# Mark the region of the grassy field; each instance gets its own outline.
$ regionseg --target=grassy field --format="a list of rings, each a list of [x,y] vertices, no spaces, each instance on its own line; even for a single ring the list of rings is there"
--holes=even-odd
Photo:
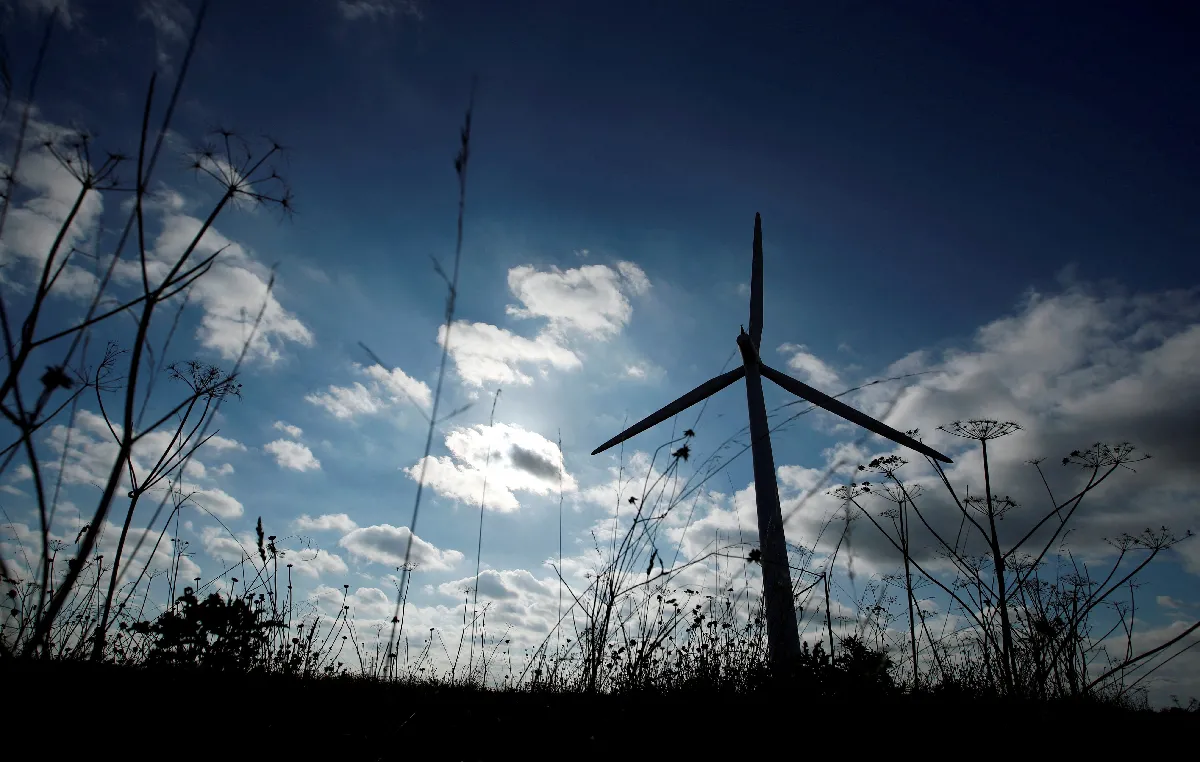
[[[516,756],[535,759],[688,756],[723,754],[761,756],[769,746],[796,754],[819,747],[860,754],[894,749],[914,732],[928,743],[970,735],[982,724],[999,724],[1012,739],[1072,736],[1083,728],[1117,727],[1124,736],[1146,731],[1165,739],[1197,728],[1197,713],[1139,711],[1088,702],[1012,702],[944,696],[823,696],[809,686],[794,683],[745,695],[701,690],[594,696],[543,690],[489,691],[460,686],[380,681],[347,676],[303,679],[52,662],[6,666],[3,670],[6,700],[27,708],[9,716],[18,725],[12,739],[40,738],[43,745],[75,746],[72,713],[102,713],[123,758],[214,758],[253,753],[309,758],[398,759],[417,754],[432,759],[484,759]]]

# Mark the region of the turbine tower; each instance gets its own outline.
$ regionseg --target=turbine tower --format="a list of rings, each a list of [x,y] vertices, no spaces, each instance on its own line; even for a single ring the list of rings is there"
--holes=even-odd
[[[951,459],[914,439],[811,387],[763,364],[759,356],[763,319],[763,269],[761,219],[756,213],[754,229],[749,334],[742,328],[736,340],[743,360],[741,367],[713,378],[635,424],[594,450],[591,455],[598,454],[668,419],[745,377],[752,447],[753,468],[766,608],[769,659],[773,670],[786,669],[800,653],[800,646],[784,532],[761,378],[765,377],[784,389],[824,409],[890,440],[944,463],[952,463]]]

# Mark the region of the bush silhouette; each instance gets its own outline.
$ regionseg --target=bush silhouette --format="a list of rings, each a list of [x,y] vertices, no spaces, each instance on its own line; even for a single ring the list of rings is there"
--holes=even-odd
[[[234,670],[245,672],[262,665],[264,653],[268,648],[268,630],[279,623],[262,617],[249,600],[241,598],[227,600],[214,592],[201,601],[190,588],[185,588],[183,595],[177,599],[177,606],[163,613],[153,622],[139,622],[131,626],[134,632],[153,637],[146,660],[153,665],[191,666],[222,671]]]

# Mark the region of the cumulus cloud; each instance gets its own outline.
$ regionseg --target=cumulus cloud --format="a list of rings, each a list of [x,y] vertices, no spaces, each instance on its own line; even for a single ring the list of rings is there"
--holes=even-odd
[[[274,456],[276,462],[280,467],[302,472],[309,470],[320,470],[320,462],[306,445],[286,439],[278,439],[266,444],[263,449],[268,453]]]
[[[195,336],[202,346],[218,353],[225,360],[237,359],[248,340],[247,357],[271,364],[281,359],[284,346],[289,343],[310,346],[314,343],[311,330],[298,318],[282,306],[274,293],[268,289],[269,269],[255,258],[245,247],[227,238],[214,227],[209,227],[196,246],[190,260],[194,262],[219,251],[212,269],[194,284],[191,299],[200,305],[202,312]],[[161,216],[159,233],[148,253],[147,267],[152,283],[162,281],[202,228],[201,219],[179,212],[165,211]],[[118,265],[117,274],[124,282],[133,282],[141,278],[139,263],[135,261],[124,261]],[[263,316],[251,338],[255,317],[261,309]]]
[[[556,493],[560,485],[565,494],[577,489],[576,479],[562,468],[562,456],[557,444],[536,433],[511,424],[496,424],[454,428],[446,437],[446,444],[451,456],[429,456],[424,470],[425,484],[443,496],[476,506],[482,498],[485,477],[487,483],[486,508],[502,512],[516,511],[521,505],[515,493],[522,491],[541,496]],[[419,480],[422,470],[422,460],[405,471],[411,479]]]
[[[38,148],[26,152],[21,162],[17,180],[21,201],[10,208],[3,236],[0,240],[0,257],[6,259],[15,258],[27,265],[30,278],[35,273],[40,276],[41,268],[52,251],[57,236],[82,190],[80,181],[45,148]],[[103,208],[102,193],[90,190],[85,195],[64,237],[55,253],[55,262],[61,262],[75,249],[90,250],[86,243],[95,231]],[[85,298],[94,294],[98,282],[91,272],[76,265],[78,258],[77,254],[68,259],[69,263],[54,287],[56,294]],[[60,130],[52,125],[42,125],[47,132],[55,133]],[[0,165],[0,170],[7,171],[8,166]]]
[[[887,422],[902,430],[919,426],[922,440],[956,459],[945,471],[959,494],[981,492],[982,462],[979,445],[936,430],[954,420],[985,417],[1018,422],[1024,429],[989,445],[989,467],[994,492],[1012,497],[1018,504],[998,525],[1002,547],[1009,548],[1053,508],[1045,483],[1028,459],[1046,457],[1041,467],[1059,503],[1085,486],[1091,470],[1061,465],[1062,458],[1095,442],[1130,442],[1154,458],[1134,465],[1135,472],[1119,469],[1089,496],[1073,518],[1069,544],[1075,557],[1104,570],[1116,557],[1105,539],[1164,525],[1182,536],[1200,514],[1200,481],[1193,466],[1200,434],[1200,296],[1198,289],[1144,294],[1076,287],[1057,294],[1032,293],[1009,314],[981,327],[970,345],[940,353],[916,351],[895,362],[884,375],[933,370],[905,386],[871,385],[846,401],[880,418],[890,409]],[[845,532],[842,502],[826,493],[831,487],[868,478],[878,485],[880,477],[855,470],[875,456],[897,454],[911,461],[898,474],[907,483],[925,488],[918,500],[924,519],[943,537],[958,538],[963,517],[922,457],[847,425],[837,430],[844,438],[824,451],[821,464],[781,464],[777,474],[787,534],[791,542],[815,547],[818,555],[831,551]],[[726,536],[740,527],[756,536],[753,484],[698,519],[688,531],[684,551],[697,553],[715,530]],[[861,516],[851,527],[840,557],[861,575],[893,572],[900,560],[893,546]],[[914,558],[939,574],[948,570],[923,522],[914,525]],[[1200,548],[1190,539],[1159,558],[1168,567],[1200,574]],[[858,501],[876,518],[892,504],[881,498],[865,496]],[[1023,547],[1036,553],[1051,536],[1042,529]],[[986,551],[978,537],[970,536],[967,553]],[[597,491],[596,498],[613,504],[610,489]]]
[[[360,382],[354,382],[352,386],[346,387],[330,386],[326,392],[308,394],[305,399],[309,402],[323,408],[338,419],[350,419],[360,415],[376,414],[381,408],[380,400]]]
[[[227,519],[236,518],[244,515],[244,507],[238,500],[219,488],[212,488],[200,489],[188,483],[182,483],[179,488],[186,494],[190,494],[189,502],[205,510],[218,518]]]
[[[428,409],[432,401],[432,393],[428,385],[409,376],[398,368],[389,371],[378,364],[366,367],[354,363],[354,371],[369,378],[368,384],[356,381],[348,386],[330,385],[326,391],[306,395],[306,401],[323,408],[335,417],[341,419],[350,419],[377,414],[389,409],[407,404],[415,404],[422,410]]]
[[[246,446],[242,443],[235,440],[217,435],[213,435],[206,440],[204,447],[210,450],[221,452],[228,451],[246,451]]]
[[[998,525],[1002,547],[1008,549],[1053,508],[1045,483],[1028,459],[1045,456],[1042,468],[1058,503],[1084,487],[1092,471],[1060,463],[1062,458],[1095,442],[1130,442],[1155,457],[1118,471],[1088,496],[1070,522],[1075,528],[1066,539],[1074,557],[1103,577],[1117,557],[1105,539],[1165,524],[1181,536],[1200,513],[1200,479],[1193,468],[1200,428],[1200,289],[1141,294],[1076,287],[1057,294],[1032,293],[1009,314],[980,327],[971,344],[943,352],[915,351],[899,359],[881,375],[934,371],[902,386],[879,384],[862,390],[846,401],[873,415],[902,430],[919,426],[923,440],[956,459],[945,471],[959,494],[982,492],[982,462],[978,445],[935,429],[954,420],[985,417],[1019,422],[1024,429],[988,445],[993,492],[1011,496],[1018,504]],[[824,450],[816,463],[779,465],[777,476],[787,536],[794,545],[813,550],[812,562],[818,569],[840,541],[837,574],[852,573],[860,582],[893,574],[901,563],[899,553],[862,515],[846,526],[843,501],[826,493],[831,487],[866,478],[879,486],[880,475],[857,472],[857,466],[879,455],[898,454],[911,461],[897,474],[907,483],[925,488],[917,500],[924,518],[942,537],[959,538],[963,517],[922,457],[846,425],[834,431],[840,440]],[[729,495],[703,494],[687,528],[669,516],[660,537],[681,547],[681,558],[692,558],[740,538],[753,546],[758,534],[753,483]],[[580,489],[580,499],[611,511],[618,500],[624,516],[636,510],[625,501],[638,493],[649,458],[635,452],[618,498],[617,479]],[[927,569],[949,581],[953,575],[924,524],[914,521],[913,556]],[[1200,545],[1192,538],[1157,558],[1165,574],[1200,573]],[[1181,656],[1177,670],[1162,670],[1178,692],[1200,685]],[[1190,622],[1177,597],[1159,596],[1158,615],[1178,618],[1174,632]],[[888,529],[892,522],[880,515],[893,504],[879,497],[863,496],[858,502]],[[951,616],[934,588],[922,592],[921,608],[945,618]],[[1146,623],[1144,632],[1159,628],[1159,636],[1141,639],[1147,648],[1162,641],[1172,629]],[[1041,530],[1023,548],[1036,554],[1051,535]],[[968,555],[986,551],[980,537],[961,541]],[[698,583],[715,568],[711,562],[688,570]],[[608,530],[601,521],[593,528],[607,538]]]
[[[478,596],[480,607],[486,606],[489,623],[497,621],[512,629],[508,634],[518,638],[517,643],[531,642],[548,633],[557,619],[558,579],[548,577],[540,579],[523,569],[481,571],[478,580]],[[437,591],[448,598],[461,599],[465,591],[473,591],[476,583],[475,576],[438,584]]]
[[[189,554],[172,558],[172,534],[166,533],[159,543],[159,530],[149,530],[131,526],[123,549],[121,577],[132,582],[145,568],[152,572],[171,569],[176,562],[181,580],[190,580],[202,575],[202,569]],[[23,553],[20,548],[35,548],[40,545],[41,535],[38,529],[21,522],[11,522],[0,526],[0,550],[11,573],[29,579],[33,576],[25,561],[35,561],[36,555]],[[122,527],[118,522],[106,521],[95,546],[95,553],[109,559],[115,558]],[[56,521],[56,526],[63,526],[64,531],[60,532],[51,527],[50,541],[73,547],[75,536],[83,526],[76,514],[70,523]],[[140,542],[142,546],[136,557],[130,555]]]
[[[396,404],[402,401],[408,401],[414,403],[422,409],[426,409],[432,404],[432,393],[430,387],[423,382],[414,379],[406,374],[400,368],[395,368],[390,371],[377,364],[366,368],[364,372],[371,378],[378,383],[380,389],[388,393],[391,404]]]
[[[68,428],[60,423],[52,427],[44,439],[55,456],[40,465],[46,470],[56,471],[61,467],[63,483],[67,484],[102,485],[107,481],[112,466],[119,452],[119,447],[103,417],[88,410],[81,410],[76,414],[75,425],[68,437]],[[175,487],[181,494],[190,495],[189,502],[222,518],[234,518],[242,515],[245,509],[238,500],[211,483],[211,475],[202,458],[209,449],[216,451],[245,450],[244,445],[232,439],[214,436],[191,457],[184,472],[174,471]],[[173,431],[160,429],[143,434],[135,443],[130,460],[134,474],[144,479],[168,447],[178,449],[178,443],[172,444]],[[128,491],[131,487],[127,471],[121,478],[119,492]],[[166,482],[161,482],[149,493],[160,497],[166,486]],[[120,426],[113,426],[120,434]]]
[[[284,556],[293,566],[293,571],[310,578],[317,578],[326,576],[343,575],[348,574],[348,567],[339,555],[322,549],[290,551]]]
[[[411,531],[406,527],[395,527],[387,523],[354,529],[342,537],[337,544],[359,559],[394,567],[402,566]],[[412,534],[412,546],[409,562],[426,571],[447,571],[453,569],[463,558],[463,554],[455,550],[442,550]]]
[[[545,377],[552,370],[573,370],[582,366],[582,357],[571,345],[580,340],[604,341],[619,333],[629,323],[633,308],[628,297],[646,293],[651,284],[639,266],[629,262],[618,262],[615,267],[590,265],[564,270],[556,267],[543,271],[527,265],[511,268],[508,274],[508,288],[520,303],[507,306],[507,315],[522,319],[539,319],[545,322],[533,339],[487,323],[458,321],[452,327],[449,350],[461,380],[470,386],[531,384],[535,378],[527,371],[532,368]],[[438,342],[445,346],[445,326],[439,328]]]
[[[358,623],[386,620],[392,618],[395,602],[382,590],[375,587],[360,588],[352,592],[321,584],[312,591],[312,596],[318,607],[328,614],[335,616],[342,606],[346,605],[350,606],[351,614]]]
[[[203,347],[214,350],[228,361],[237,358],[250,333],[253,317],[265,303],[262,321],[249,347],[248,357],[269,362],[279,359],[284,343],[312,344],[310,329],[285,309],[267,288],[268,270],[244,248],[210,227],[195,249],[192,262],[221,249],[213,268],[192,288],[192,300],[202,308],[197,337]],[[79,181],[43,147],[26,152],[18,176],[19,195],[11,209],[0,246],[0,254],[20,260],[36,270],[45,260],[82,187]],[[148,208],[157,214],[158,235],[147,249],[148,269],[152,281],[162,279],[202,227],[201,219],[182,213],[182,204],[158,203],[157,199]],[[73,248],[86,251],[103,209],[103,193],[92,190],[85,195],[55,257],[60,262]],[[98,283],[96,276],[72,260],[55,285],[56,293],[90,298]],[[162,0],[142,5],[160,33],[169,28],[175,3]],[[115,268],[116,282],[126,285],[140,283],[141,271],[138,262],[124,259]],[[38,140],[64,138],[70,131],[35,119],[30,131]]]
[[[507,307],[508,314],[521,318],[543,318],[547,320],[549,329],[558,332],[576,331],[597,338],[605,338],[619,332],[629,321],[633,311],[626,294],[642,294],[651,286],[643,271],[633,263],[619,262],[616,269],[603,265],[590,265],[563,271],[555,267],[548,271],[539,271],[531,266],[521,266],[510,269],[508,276],[508,288],[522,304]]]
[[[459,376],[465,384],[481,387],[491,384],[510,385],[529,385],[535,380],[522,369],[533,366],[545,376],[549,369],[572,370],[581,367],[582,361],[576,353],[547,335],[539,336],[535,339],[528,339],[496,326],[479,322],[456,321],[452,326],[450,352]],[[438,332],[438,345],[445,345],[446,330],[443,325]]]

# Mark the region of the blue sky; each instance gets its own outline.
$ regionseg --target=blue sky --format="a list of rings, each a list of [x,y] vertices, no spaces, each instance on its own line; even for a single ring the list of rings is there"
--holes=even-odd
[[[453,587],[473,575],[482,461],[491,447],[483,564],[515,631],[542,632],[557,550],[560,436],[567,556],[586,558],[590,528],[612,516],[615,454],[587,455],[622,427],[724,369],[746,311],[753,214],[762,213],[766,270],[764,360],[830,393],[905,372],[930,374],[872,387],[846,400],[902,429],[919,427],[928,443],[954,456],[956,484],[979,486],[978,460],[935,426],[968,416],[1016,420],[1027,430],[1004,442],[995,467],[1009,493],[1041,511],[1044,487],[1024,460],[1045,455],[1065,493],[1073,481],[1057,460],[1094,441],[1131,441],[1155,458],[1113,478],[1080,517],[1077,553],[1104,556],[1103,537],[1165,523],[1178,532],[1194,527],[1200,487],[1189,461],[1199,434],[1200,298],[1196,57],[1185,55],[1186,25],[1163,10],[910,3],[903,11],[864,4],[757,3],[526,3],[304,0],[300,2],[213,3],[172,127],[151,226],[162,251],[215,201],[215,187],[186,172],[182,156],[216,126],[277,139],[289,149],[279,167],[297,197],[294,217],[232,209],[214,227],[237,246],[186,315],[172,354],[230,366],[244,335],[236,310],[258,310],[268,265],[279,264],[268,314],[243,371],[244,398],[223,406],[217,424],[228,445],[196,455],[206,471],[195,479],[241,537],[261,514],[269,533],[312,537],[326,555],[302,583],[315,598],[351,583],[368,622],[384,617],[397,529],[409,524],[426,425],[400,391],[425,403],[437,379],[445,290],[429,259],[453,261],[457,188],[452,164],[472,76],[478,75],[459,296],[442,411],[475,404],[438,430],[417,536],[429,546],[413,585],[417,618],[439,628],[457,622]],[[133,152],[148,75],[160,69],[160,107],[178,71],[192,7],[169,0],[146,0],[115,11],[104,2],[22,0],[5,9],[5,36],[20,84],[27,78],[45,7],[61,8],[37,100],[38,126],[88,125],[100,146]],[[893,448],[814,413],[774,437],[785,510],[841,455],[851,468]],[[1146,575],[1154,590],[1137,611],[1148,639],[1194,622],[1200,553],[1183,543]],[[707,483],[694,527],[672,526],[686,552],[741,520],[753,540],[753,486],[745,456]],[[676,423],[696,430],[695,465],[745,424],[741,383]],[[221,572],[221,533],[198,511],[187,528],[201,577]],[[788,520],[789,541],[809,546],[837,505],[820,491]],[[1161,671],[1156,696],[1200,694],[1200,663],[1191,651]],[[118,195],[105,196],[78,237],[105,252],[123,218]],[[29,162],[25,208],[74,193],[48,163]],[[889,574],[898,564],[889,547],[865,524],[855,531],[857,568]],[[90,430],[78,421],[68,493],[86,514]],[[5,230],[6,257],[36,261],[37,222],[32,212]],[[626,445],[635,472],[670,433],[667,423]],[[10,474],[6,507],[18,522],[33,515],[28,485]],[[77,294],[58,298],[50,324],[80,315],[87,278]],[[46,461],[57,461],[64,439],[48,432]],[[359,341],[399,370],[371,367]],[[494,430],[485,428],[495,389],[501,388]],[[791,401],[782,390],[767,388],[769,408]]]

